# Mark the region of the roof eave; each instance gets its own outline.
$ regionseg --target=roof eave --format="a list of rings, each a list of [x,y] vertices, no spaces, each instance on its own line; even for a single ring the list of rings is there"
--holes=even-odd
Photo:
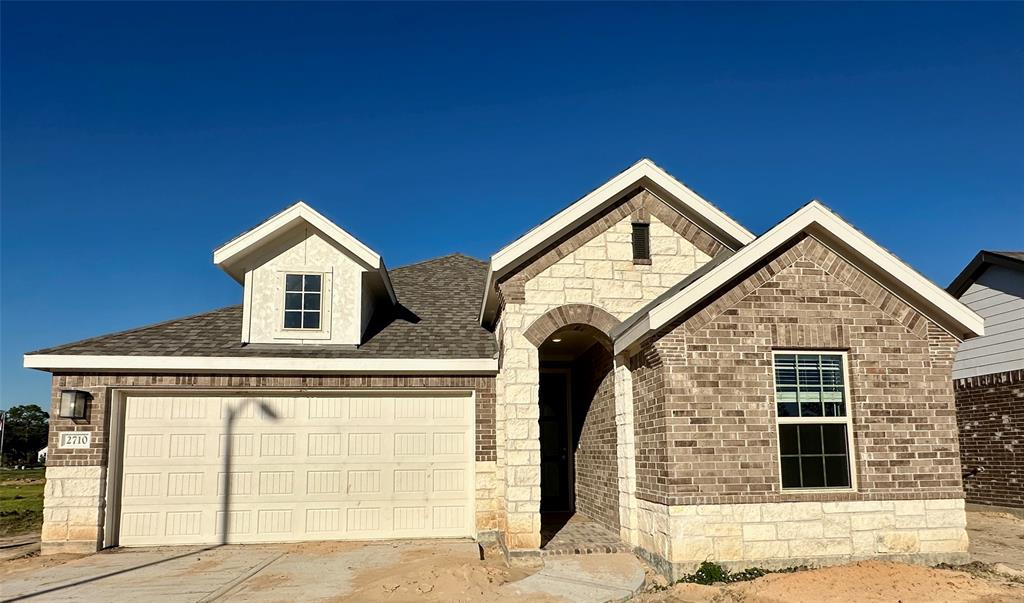
[[[894,284],[901,284],[907,294],[903,300],[928,316],[940,317],[943,324],[956,337],[964,339],[984,335],[984,322],[981,317],[850,225],[818,201],[812,201],[724,261],[715,268],[658,306],[651,309],[638,321],[638,325],[623,332],[615,341],[615,352],[619,353],[631,348],[648,334],[664,326],[681,314],[719,292],[747,269],[779,247],[801,233],[832,239],[843,246],[843,255],[854,255],[859,262],[867,262],[891,277],[891,282],[879,284],[892,292]]]
[[[270,239],[304,221],[324,234],[359,262],[368,270],[379,270],[383,264],[380,255],[318,212],[304,202],[299,201],[250,230],[236,237],[213,252],[213,263],[221,268],[239,282],[244,282],[244,271],[239,268],[240,261]]]
[[[682,207],[695,222],[730,249],[739,249],[755,239],[754,235],[718,208],[666,172],[649,159],[645,158],[639,161],[500,250],[491,257],[489,279],[481,310],[481,324],[488,325],[496,309],[494,282],[513,271],[566,232],[577,228],[605,208],[641,185],[660,197]]]
[[[24,367],[50,372],[72,371],[109,372],[139,371],[154,372],[237,373],[276,373],[379,374],[495,374],[499,368],[497,358],[328,358],[163,356],[70,355],[50,354],[26,354],[23,361]]]
[[[1000,266],[1024,272],[1024,262],[997,252],[981,250],[951,283],[946,289],[952,296],[959,299],[984,271],[990,266]]]

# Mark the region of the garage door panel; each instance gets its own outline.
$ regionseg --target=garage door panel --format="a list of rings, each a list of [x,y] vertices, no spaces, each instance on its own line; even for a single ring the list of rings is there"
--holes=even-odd
[[[265,542],[316,539],[366,539],[473,535],[473,408],[470,396],[381,396],[273,397],[140,396],[128,398],[125,416],[124,461],[120,539],[122,545],[219,543],[225,523],[230,542]]]

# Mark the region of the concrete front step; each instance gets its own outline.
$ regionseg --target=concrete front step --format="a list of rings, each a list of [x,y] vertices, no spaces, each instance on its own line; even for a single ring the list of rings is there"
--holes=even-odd
[[[645,571],[640,561],[632,554],[617,553],[613,554],[595,554],[582,556],[544,557],[544,568],[527,578],[506,584],[503,588],[516,595],[557,598],[576,603],[601,603],[623,601],[637,594],[643,587],[645,580]]]

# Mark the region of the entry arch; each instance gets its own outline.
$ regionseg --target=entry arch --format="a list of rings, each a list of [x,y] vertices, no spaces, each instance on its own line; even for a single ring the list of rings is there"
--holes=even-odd
[[[590,326],[604,334],[608,342],[612,342],[611,331],[622,322],[604,309],[588,304],[567,304],[550,310],[535,320],[524,332],[525,338],[538,348],[554,333],[564,327],[574,324],[582,324]]]

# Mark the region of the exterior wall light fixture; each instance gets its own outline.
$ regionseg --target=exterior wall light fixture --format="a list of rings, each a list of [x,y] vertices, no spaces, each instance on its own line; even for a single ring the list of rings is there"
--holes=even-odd
[[[89,393],[81,390],[62,390],[61,395],[58,416],[62,418],[81,420],[85,418],[87,405],[89,398],[91,397]]]

